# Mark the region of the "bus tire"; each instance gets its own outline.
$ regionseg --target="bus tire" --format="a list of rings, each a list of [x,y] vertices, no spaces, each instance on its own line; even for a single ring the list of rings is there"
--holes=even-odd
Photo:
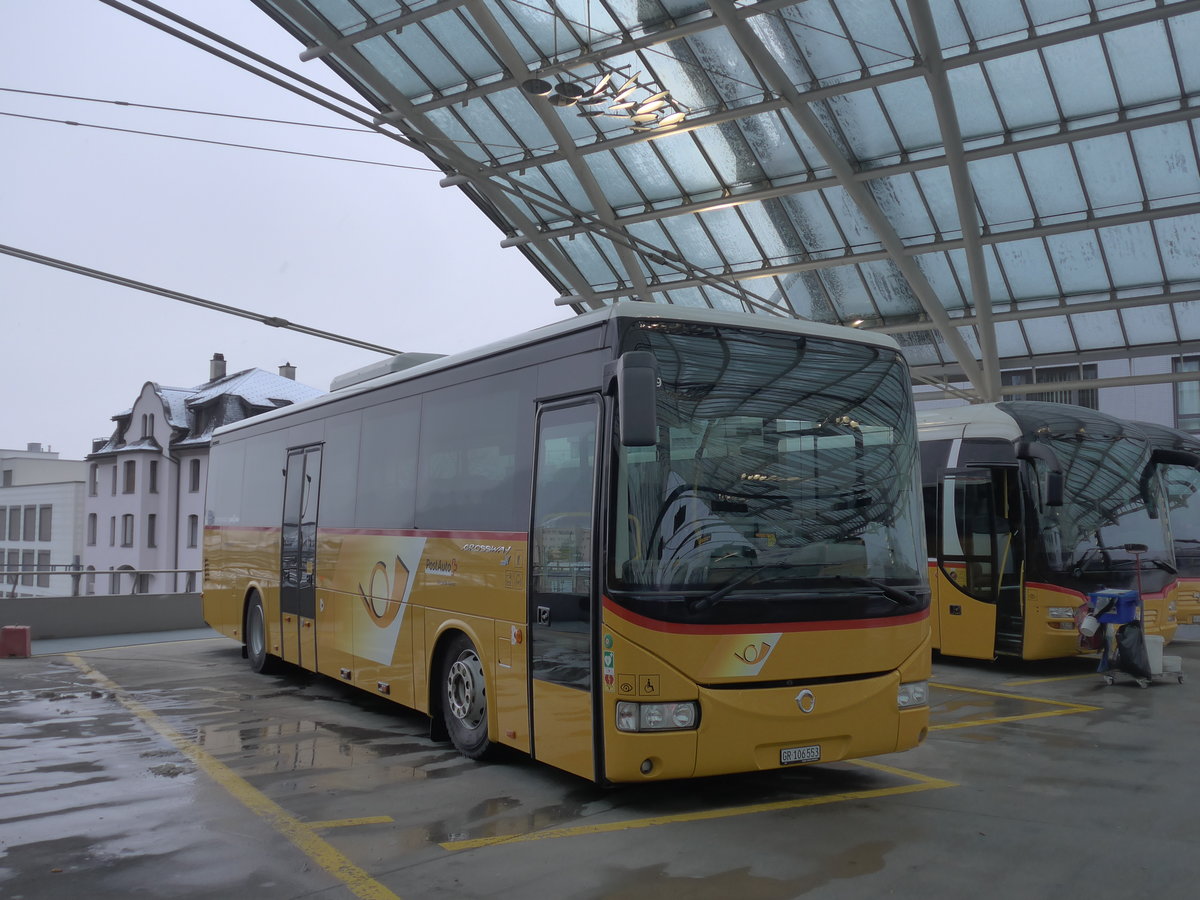
[[[450,638],[442,656],[441,679],[441,703],[443,719],[452,744],[465,757],[478,760],[488,755],[492,745],[488,738],[488,718],[486,684],[481,660],[473,644],[466,635],[460,633]]]
[[[256,590],[252,595],[247,609],[245,630],[247,655],[253,670],[258,673],[267,674],[274,666],[274,658],[268,653],[265,623],[265,614],[261,596]]]

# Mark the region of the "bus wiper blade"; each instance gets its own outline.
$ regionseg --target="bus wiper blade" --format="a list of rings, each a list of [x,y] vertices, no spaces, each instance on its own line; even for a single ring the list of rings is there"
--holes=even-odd
[[[877,588],[887,598],[899,606],[917,606],[920,602],[918,597],[913,594],[879,580],[863,576],[850,576],[836,575],[831,578],[840,581],[845,581]]]
[[[738,587],[755,579],[767,569],[792,568],[792,563],[768,562],[750,568],[739,575],[734,577],[717,589],[705,596],[687,600],[689,612],[696,612],[706,610],[717,604],[732,591]]]

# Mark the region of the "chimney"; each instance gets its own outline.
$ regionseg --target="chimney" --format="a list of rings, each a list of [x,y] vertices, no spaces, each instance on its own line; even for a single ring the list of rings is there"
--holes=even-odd
[[[27,452],[36,453],[42,452],[42,443],[29,442],[27,445]]]
[[[280,376],[294,381],[296,376],[296,367],[288,362],[278,367],[278,371]]]
[[[226,377],[226,363],[223,354],[215,352],[210,362],[210,381]]]

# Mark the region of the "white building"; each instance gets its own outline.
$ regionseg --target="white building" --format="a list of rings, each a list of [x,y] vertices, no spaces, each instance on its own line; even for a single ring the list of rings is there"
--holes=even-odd
[[[0,589],[3,596],[25,597],[69,595],[75,585],[70,575],[48,574],[51,570],[68,571],[79,566],[83,545],[83,516],[84,488],[87,466],[84,461],[59,459],[59,453],[43,450],[40,444],[30,443],[25,451],[0,449],[0,562],[5,573]]]
[[[117,426],[108,441],[97,441],[87,459],[83,560],[85,593],[165,593],[196,590],[202,561],[202,537],[208,451],[214,428],[319,395],[324,392],[294,381],[295,368],[285,364],[276,375],[254,367],[228,376],[223,355],[215,354],[210,364],[210,380],[194,388],[172,388],[147,381],[131,408],[112,417]]]

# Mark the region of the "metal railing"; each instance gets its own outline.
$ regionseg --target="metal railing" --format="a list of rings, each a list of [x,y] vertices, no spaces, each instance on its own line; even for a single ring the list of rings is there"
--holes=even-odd
[[[30,593],[27,588],[51,588],[51,579],[70,578],[69,594],[57,594],[54,596],[72,596],[165,593],[191,593],[199,590],[201,569],[137,569],[131,568],[87,569],[75,564],[62,564],[48,568],[27,567],[22,564],[0,566],[0,596],[12,598],[20,596],[40,596],[40,593]],[[176,576],[166,585],[152,585],[148,577],[159,574]],[[98,590],[101,581],[107,590]]]

